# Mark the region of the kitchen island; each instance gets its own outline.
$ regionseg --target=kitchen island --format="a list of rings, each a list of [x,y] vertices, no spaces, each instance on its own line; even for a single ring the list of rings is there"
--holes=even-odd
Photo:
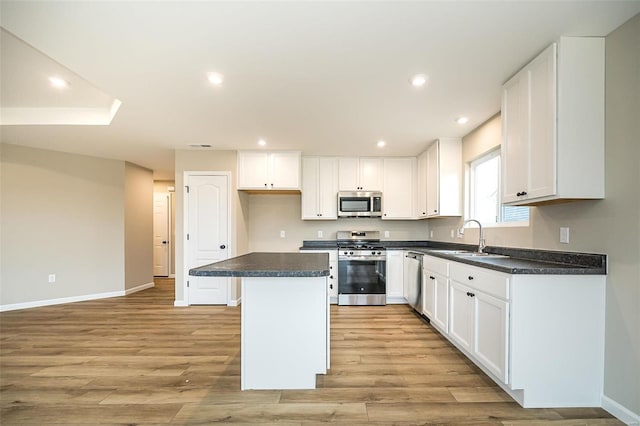
[[[330,365],[330,347],[329,304],[327,288],[327,277],[329,273],[329,259],[327,254],[305,253],[251,253],[189,270],[189,276],[229,276],[242,278],[241,327],[241,389],[314,389],[316,384],[316,374],[325,374]]]

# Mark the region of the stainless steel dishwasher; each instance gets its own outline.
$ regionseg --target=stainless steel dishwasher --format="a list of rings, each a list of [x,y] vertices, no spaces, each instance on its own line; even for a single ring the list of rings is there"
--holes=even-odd
[[[405,277],[407,288],[407,299],[410,306],[420,314],[422,314],[422,299],[421,295],[422,281],[422,270],[423,254],[414,252],[408,252],[405,256]]]

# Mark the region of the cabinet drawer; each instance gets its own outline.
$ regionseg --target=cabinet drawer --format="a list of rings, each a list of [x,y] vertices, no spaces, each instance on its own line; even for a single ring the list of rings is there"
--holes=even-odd
[[[426,270],[431,271],[437,274],[439,274],[445,277],[449,277],[449,261],[434,257],[426,255],[423,258],[423,268]]]
[[[502,299],[508,300],[510,296],[509,291],[509,275],[498,272],[472,266],[455,262],[451,262],[450,272],[451,279],[468,286],[482,291],[486,293]]]

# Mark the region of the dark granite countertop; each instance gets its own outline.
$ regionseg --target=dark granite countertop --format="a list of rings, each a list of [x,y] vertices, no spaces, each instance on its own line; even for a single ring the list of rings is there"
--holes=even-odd
[[[223,276],[246,277],[320,277],[329,275],[329,260],[328,255],[319,253],[273,253],[255,252],[189,270],[189,275],[198,276]]]
[[[438,250],[458,250],[475,251],[478,246],[474,245],[429,241],[381,241],[381,245],[388,250],[412,250],[429,255],[475,266],[512,274],[580,275],[607,275],[606,255],[598,254],[501,247],[488,246],[484,252],[502,256],[500,257],[468,257],[457,254],[444,252]],[[304,241],[301,250],[326,250],[337,249],[336,241]]]

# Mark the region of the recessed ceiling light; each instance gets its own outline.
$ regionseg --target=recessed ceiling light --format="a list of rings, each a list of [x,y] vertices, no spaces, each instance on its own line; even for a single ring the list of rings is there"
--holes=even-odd
[[[216,86],[221,86],[224,80],[224,76],[220,73],[216,72],[209,72],[207,75],[208,81],[212,84]]]
[[[52,76],[48,79],[50,83],[53,87],[61,89],[69,86],[69,83],[65,80],[61,78]]]
[[[266,141],[264,139],[260,139],[258,142],[258,145],[263,146],[267,145],[266,144]]]
[[[383,140],[379,140],[377,143],[377,146],[381,148],[385,146],[386,144],[387,143]]]
[[[463,125],[461,124],[465,124],[469,121],[468,117],[461,116],[461,117],[456,118],[455,121],[458,124]]]
[[[418,74],[411,77],[410,80],[411,85],[415,87],[422,87],[427,83],[428,79],[428,77],[424,74]]]

